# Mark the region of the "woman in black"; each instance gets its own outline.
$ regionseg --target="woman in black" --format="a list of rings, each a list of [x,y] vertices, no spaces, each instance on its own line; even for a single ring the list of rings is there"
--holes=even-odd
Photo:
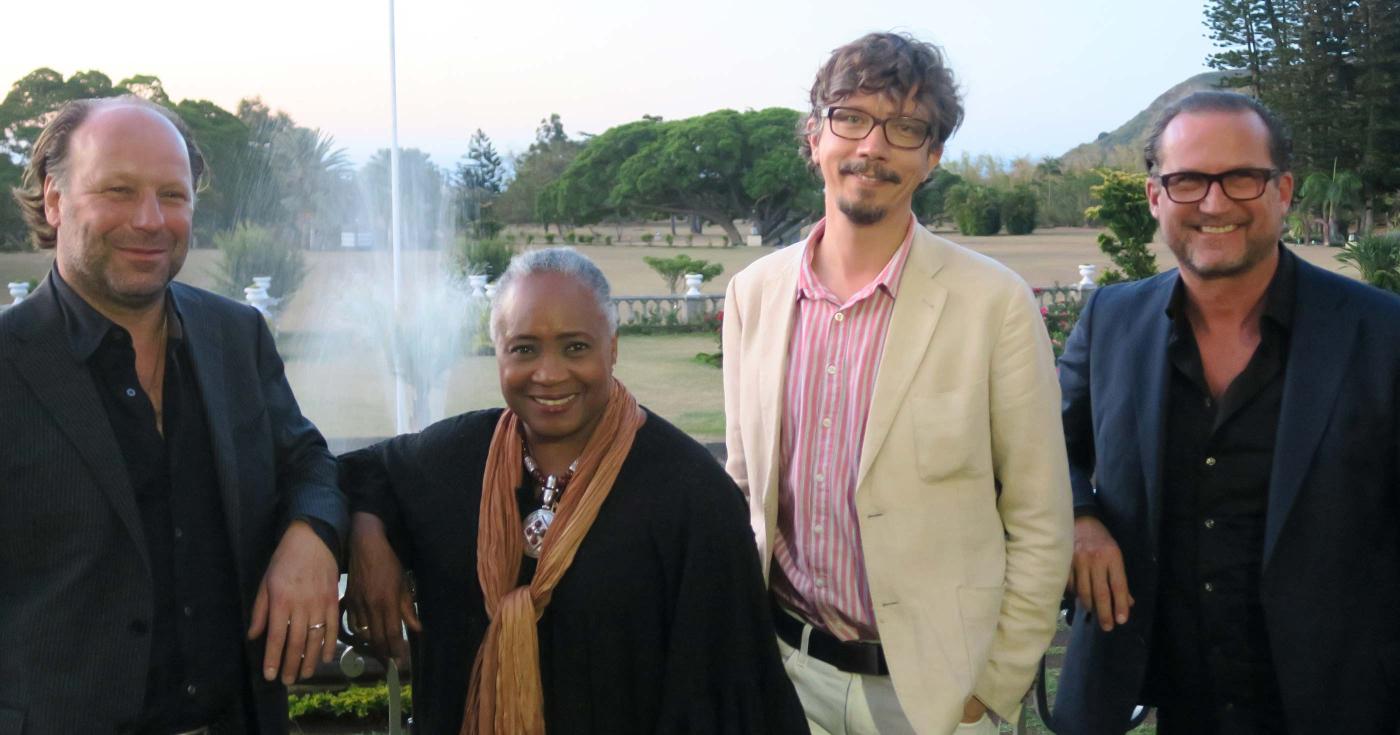
[[[355,625],[382,648],[398,636],[401,619],[418,628],[401,581],[403,567],[413,572],[421,631],[414,649],[415,719],[422,732],[679,733],[806,733],[806,719],[779,659],[745,504],[736,487],[705,449],[655,414],[640,409],[611,374],[616,355],[616,327],[609,317],[607,283],[593,264],[570,249],[551,249],[519,255],[501,281],[493,308],[492,330],[507,408],[468,413],[342,457],[340,477],[355,510],[349,601]],[[530,677],[488,673],[472,684],[472,668],[485,637],[489,649],[476,664],[513,672],[521,651],[500,622],[488,637],[489,610],[509,608],[499,593],[531,582],[513,592],[534,592],[538,654],[538,694],[520,693],[510,682]],[[519,563],[518,578],[485,596],[483,579],[501,573],[500,552]],[[482,501],[506,476],[519,481],[505,510]],[[550,564],[563,571],[552,588],[541,590],[536,571]],[[546,529],[535,511],[552,508],[559,515]],[[463,727],[469,685],[481,688]],[[570,559],[561,562],[559,549],[573,535]],[[591,520],[579,504],[598,499]],[[568,524],[589,524],[580,537]],[[543,535],[543,550],[530,548]]]

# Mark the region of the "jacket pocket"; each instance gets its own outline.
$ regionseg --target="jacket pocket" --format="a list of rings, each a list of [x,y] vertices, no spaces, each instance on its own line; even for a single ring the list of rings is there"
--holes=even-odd
[[[989,451],[986,382],[980,382],[971,386],[909,399],[913,417],[916,464],[921,478],[926,481],[935,481],[961,475],[974,475],[984,471],[989,460]]]

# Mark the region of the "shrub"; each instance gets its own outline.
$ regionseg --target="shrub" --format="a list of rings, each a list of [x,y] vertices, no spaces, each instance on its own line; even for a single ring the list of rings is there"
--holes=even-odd
[[[487,219],[482,219],[477,221],[476,226],[476,233],[478,238],[488,240],[497,238],[506,225],[498,221]]]
[[[1062,301],[1054,301],[1047,305],[1040,308],[1041,314],[1050,339],[1056,361],[1062,355],[1066,341],[1077,321],[1082,308],[1082,299],[1072,297]],[[1040,289],[1035,289],[1039,295]]]
[[[545,233],[545,240],[546,244],[551,245],[554,243],[555,235],[552,233]]]
[[[563,238],[565,243],[572,245],[576,242],[577,238],[574,233],[567,233]]]
[[[1002,195],[1001,202],[1001,210],[1006,230],[1009,235],[1027,235],[1035,230],[1037,215],[1037,202],[1035,192],[1027,186],[1018,186]]]
[[[999,194],[988,187],[967,182],[952,187],[947,193],[945,206],[952,211],[959,230],[963,235],[974,236],[987,236],[996,234],[1002,227],[1002,215]]]
[[[215,247],[222,253],[214,274],[216,291],[235,300],[243,300],[245,288],[251,285],[254,276],[270,276],[272,280],[268,293],[272,298],[285,300],[290,298],[303,281],[306,270],[303,252],[294,241],[276,236],[270,229],[253,225],[241,225],[234,229],[218,233],[213,238]]]
[[[671,234],[667,234],[664,238],[665,242],[666,242],[667,246],[673,246],[674,244],[675,236]]]
[[[611,235],[606,235],[604,241],[604,245],[611,246],[613,243],[613,239]]]
[[[648,244],[652,242],[654,238],[653,233],[643,233],[640,237],[641,241]]]
[[[460,272],[465,275],[485,275],[493,281],[500,277],[517,251],[514,245],[500,240],[481,240],[459,239],[458,243],[457,264]]]
[[[687,234],[686,239],[687,245],[694,245],[694,234]]]
[[[664,258],[648,256],[643,257],[644,262],[660,275],[672,294],[676,293],[678,285],[686,273],[699,273],[702,277],[702,282],[710,280],[723,272],[723,264],[697,259],[693,259],[686,255],[683,254],[668,258]]]
[[[1371,235],[1347,244],[1342,252],[1336,256],[1337,260],[1350,265],[1358,270],[1364,280],[1372,285],[1400,295],[1400,233],[1390,233],[1385,235]]]
[[[288,715],[293,720],[305,717],[335,719],[353,719],[362,720],[372,718],[383,721],[388,715],[388,691],[386,683],[371,686],[359,686],[352,683],[347,689],[336,692],[317,692],[302,694],[292,694],[288,696]],[[405,713],[412,713],[412,685],[405,685],[402,690],[402,703]]]
[[[535,237],[532,233],[531,235],[527,235],[526,240],[526,246],[532,245],[535,240]]]

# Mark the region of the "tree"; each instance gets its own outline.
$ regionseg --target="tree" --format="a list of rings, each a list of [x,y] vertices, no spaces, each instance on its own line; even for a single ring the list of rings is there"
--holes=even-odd
[[[913,210],[920,221],[929,225],[940,224],[949,217],[950,211],[947,205],[947,194],[950,189],[963,181],[962,176],[940,167],[934,171],[929,181],[916,191],[912,205]]]
[[[190,129],[207,162],[205,189],[199,193],[195,220],[196,242],[212,242],[213,233],[232,229],[239,221],[240,203],[236,196],[243,169],[246,165],[250,134],[246,125],[238,117],[207,100],[184,100],[174,106],[174,110]]]
[[[1329,244],[1339,244],[1346,241],[1346,231],[1340,220],[1343,209],[1355,207],[1360,204],[1362,183],[1359,177],[1350,171],[1338,171],[1335,164],[1331,174],[1315,173],[1309,174],[1298,191],[1299,207],[1305,211],[1315,211],[1319,213],[1324,224],[1323,241]]]
[[[685,274],[698,273],[702,278],[702,283],[718,276],[723,272],[723,265],[700,259],[693,259],[683,253],[670,258],[647,256],[643,257],[644,262],[659,274],[667,286],[670,293],[675,294],[678,290],[678,285]]]
[[[45,125],[50,121],[63,104],[76,99],[117,96],[124,91],[114,87],[108,77],[97,71],[79,71],[66,80],[57,72],[48,68],[39,68],[17,81],[0,104],[0,153],[7,153],[17,160],[27,161],[29,151]]]
[[[353,170],[343,148],[336,147],[334,137],[317,129],[291,127],[279,130],[273,141],[274,172],[281,194],[281,209],[290,215],[289,228],[295,232],[295,241],[305,248],[327,245],[337,236],[347,210],[353,207],[356,193],[353,183]]]
[[[542,192],[561,175],[578,154],[584,143],[567,138],[558,114],[554,114],[542,121],[536,132],[536,138],[527,151],[516,158],[514,176],[495,205],[495,209],[502,221],[519,223],[539,221],[546,225],[562,223],[552,198],[541,199]]]
[[[297,245],[279,237],[268,228],[244,225],[215,236],[214,242],[221,255],[215,275],[215,291],[238,301],[244,299],[244,289],[252,284],[252,277],[269,275],[272,279],[268,296],[288,301],[301,284],[306,272],[304,257]]]
[[[766,243],[784,242],[821,207],[816,183],[796,151],[793,133],[800,113],[779,108],[740,113],[725,109],[690,119],[665,122],[650,118],[613,128],[594,138],[544,199],[561,217],[584,223],[635,213],[703,218],[721,226],[731,241],[740,242],[744,239],[734,220],[751,219]]]
[[[1102,203],[1087,209],[1084,216],[1105,224],[1113,234],[1101,233],[1097,236],[1099,247],[1122,271],[1110,268],[1100,275],[1098,283],[1103,284],[1147,278],[1157,273],[1155,256],[1148,248],[1157,227],[1157,221],[1152,217],[1146,193],[1146,174],[1107,169],[1099,169],[1098,173],[1103,182],[1091,188],[1092,195]]]
[[[400,151],[400,173],[402,241],[406,248],[431,248],[438,244],[445,224],[445,213],[441,205],[446,193],[442,172],[431,161],[427,154],[415,148],[405,148]],[[368,204],[369,226],[378,233],[381,243],[391,243],[391,213],[390,150],[381,148],[360,171],[358,177],[360,190]]]
[[[502,190],[503,164],[491,141],[481,129],[477,129],[470,139],[468,152],[458,163],[451,178],[456,208],[455,220],[459,231],[474,229],[477,237],[492,237],[499,228],[490,207]]]

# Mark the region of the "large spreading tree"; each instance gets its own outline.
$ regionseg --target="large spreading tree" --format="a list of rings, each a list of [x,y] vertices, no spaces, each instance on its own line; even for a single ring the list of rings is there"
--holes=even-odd
[[[799,113],[788,109],[772,108],[759,111],[722,110],[683,120],[667,121],[651,118],[615,127],[590,140],[574,162],[540,195],[540,207],[556,217],[581,225],[632,215],[677,215],[703,218],[720,226],[734,243],[744,240],[735,220],[751,220],[767,245],[785,242],[821,208],[816,181],[798,155],[793,137]]]

